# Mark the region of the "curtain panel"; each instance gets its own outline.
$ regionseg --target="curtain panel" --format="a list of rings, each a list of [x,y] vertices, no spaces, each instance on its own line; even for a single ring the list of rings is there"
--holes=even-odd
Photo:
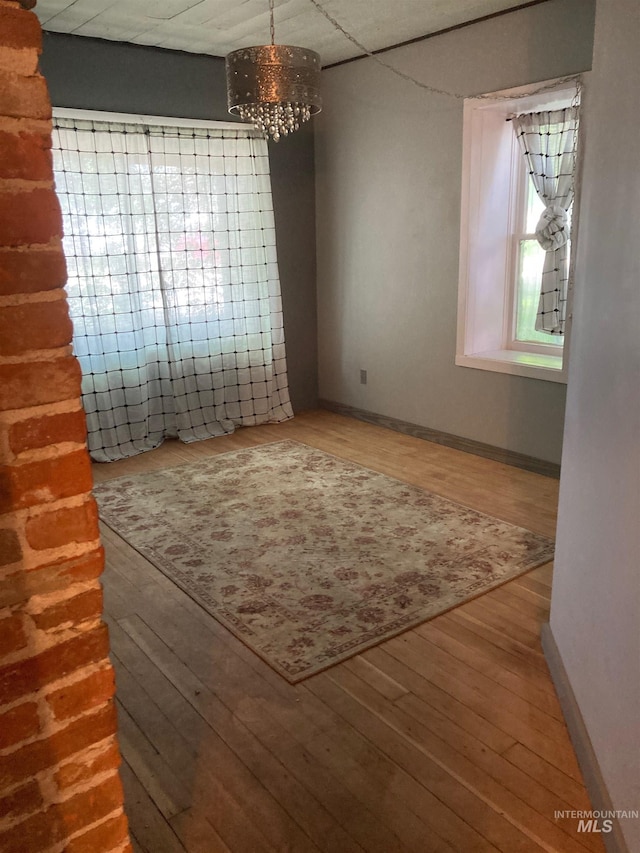
[[[568,213],[574,198],[574,179],[578,124],[578,106],[559,110],[536,112],[513,117],[513,125],[538,196],[545,206],[536,228],[536,238],[546,253],[542,273],[540,296],[535,325],[536,330],[559,335],[564,334],[569,270],[569,237]]]
[[[74,327],[74,349],[82,367],[89,450],[95,461],[112,461],[157,447],[168,435],[189,442],[232,432],[235,427],[282,421],[293,416],[288,393],[285,346],[268,157],[266,142],[251,131],[153,126],[56,118],[54,124],[54,173],[64,221],[64,249],[68,266],[67,294]]]

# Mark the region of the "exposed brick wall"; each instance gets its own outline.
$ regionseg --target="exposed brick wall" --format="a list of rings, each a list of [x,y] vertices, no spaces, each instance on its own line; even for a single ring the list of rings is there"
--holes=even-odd
[[[5,853],[123,853],[131,850],[118,771],[113,671],[108,659],[108,635],[102,620],[102,591],[99,579],[103,563],[80,398],[80,371],[70,347],[72,329],[63,288],[66,274],[61,245],[61,218],[52,180],[50,106],[46,85],[37,68],[42,34],[30,0],[0,0],[0,849]]]

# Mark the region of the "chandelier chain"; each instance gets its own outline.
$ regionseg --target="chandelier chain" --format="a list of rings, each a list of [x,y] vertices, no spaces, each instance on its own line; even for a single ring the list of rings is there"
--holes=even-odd
[[[318,0],[310,0],[313,6],[341,33],[364,54],[397,76],[428,92],[454,98],[461,101],[469,97],[491,100],[512,100],[522,98],[552,90],[569,81],[575,81],[579,86],[580,75],[571,75],[536,88],[530,89],[523,93],[515,95],[506,95],[502,96],[490,94],[466,95],[445,90],[429,85],[398,69],[384,60],[377,54],[362,44],[335,19],[330,13],[326,11]]]
[[[433,93],[463,99],[464,96],[453,93],[430,86],[419,81],[389,64],[363,45],[350,33],[329,13],[325,10],[317,0],[309,0],[323,16],[352,43],[361,51],[379,64],[391,71],[398,76],[417,86]]]

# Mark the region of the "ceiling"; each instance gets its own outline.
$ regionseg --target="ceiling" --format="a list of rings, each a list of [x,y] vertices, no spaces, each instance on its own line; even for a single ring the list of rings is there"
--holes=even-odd
[[[221,56],[241,47],[269,42],[269,0],[38,0],[36,11],[45,30]],[[526,4],[523,0],[315,0],[318,4],[348,32],[369,50],[376,50]],[[322,13],[310,0],[275,0],[276,42],[305,46],[319,52],[324,66],[362,54]]]

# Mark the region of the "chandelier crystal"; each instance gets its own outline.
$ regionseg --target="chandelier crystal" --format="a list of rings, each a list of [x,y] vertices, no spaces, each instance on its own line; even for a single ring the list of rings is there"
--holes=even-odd
[[[312,116],[320,112],[322,103],[319,86],[321,64],[320,55],[311,50],[295,46],[275,44],[273,0],[269,0],[271,39],[270,45],[248,47],[231,52],[226,58],[227,95],[229,112],[252,124],[267,137],[271,137],[275,141],[295,131]]]

